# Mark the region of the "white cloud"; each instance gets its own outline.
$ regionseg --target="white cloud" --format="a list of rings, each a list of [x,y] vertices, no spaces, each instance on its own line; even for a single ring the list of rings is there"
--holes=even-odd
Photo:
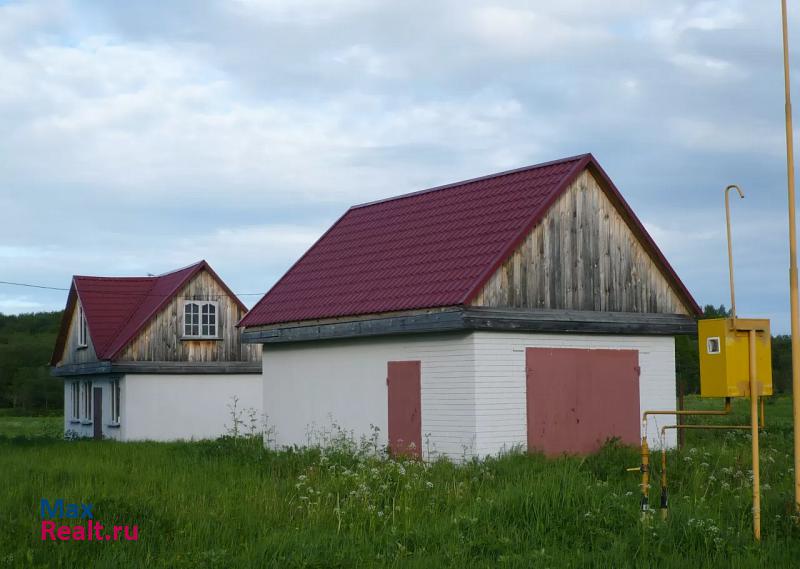
[[[730,62],[718,58],[687,53],[674,53],[667,58],[675,65],[695,74],[699,77],[704,78],[714,77],[738,79],[746,77],[745,73]]]
[[[15,41],[25,40],[30,35],[52,30],[62,26],[69,18],[69,10],[66,2],[61,0],[43,0],[35,3],[27,3],[11,2],[0,5],[0,43],[10,44]]]
[[[231,8],[245,17],[256,17],[270,23],[317,25],[350,16],[359,12],[370,6],[370,2],[366,0],[338,0],[334,1],[326,0],[234,0],[231,4]]]
[[[690,150],[720,153],[762,154],[779,158],[785,152],[783,131],[780,124],[767,124],[762,121],[742,117],[738,122],[731,122],[727,117],[715,120],[704,117],[680,117],[667,122],[667,131],[676,143]]]
[[[356,44],[336,52],[328,58],[331,63],[346,67],[350,72],[357,73],[362,72],[370,75],[384,77],[398,77],[402,75],[397,68],[392,66],[384,57],[376,52],[371,46],[363,44]]]
[[[696,75],[698,79],[715,79],[740,80],[747,77],[746,71],[732,61],[708,52],[708,44],[699,47],[695,40],[703,35],[728,30],[736,30],[746,25],[747,21],[737,2],[728,0],[679,3],[666,11],[666,15],[658,15],[651,18],[646,28],[646,37],[654,41],[664,53],[664,57],[674,65]]]
[[[106,37],[93,36],[73,46],[32,46],[16,59],[0,59],[0,75],[14,75],[17,88],[0,98],[0,110],[12,125],[0,148],[11,159],[0,163],[0,175],[20,179],[29,184],[80,187],[97,196],[130,202],[152,199],[174,202],[201,192],[209,199],[247,200],[262,204],[286,199],[288,192],[317,200],[356,200],[366,185],[382,186],[387,178],[353,166],[353,159],[365,149],[401,146],[405,144],[463,146],[477,140],[489,141],[502,135],[507,122],[523,117],[520,103],[505,96],[480,93],[442,102],[393,101],[357,93],[332,94],[313,104],[294,100],[243,97],[232,80],[204,63],[192,45],[183,46],[121,44]],[[346,51],[345,61],[355,58],[378,74],[383,64],[365,48]],[[385,164],[388,169],[402,165]],[[307,167],[312,158],[316,167]]]
[[[322,227],[313,228],[301,226],[279,224],[273,225],[223,228],[207,233],[179,239],[172,246],[169,254],[177,263],[187,259],[199,259],[207,257],[217,259],[224,259],[228,263],[234,260],[243,264],[258,259],[258,263],[265,265],[276,263],[283,263],[287,259],[297,258],[309,248],[322,234],[326,228]]]
[[[659,11],[658,15],[651,19],[650,30],[656,39],[663,42],[674,43],[680,40],[682,34],[693,31],[706,32],[734,29],[741,27],[748,22],[741,9],[740,2],[725,0],[715,1],[686,2],[678,3]]]
[[[568,49],[573,52],[579,49],[609,40],[609,35],[602,27],[577,25],[555,17],[545,11],[518,7],[506,7],[494,5],[476,7],[470,14],[471,30],[487,47],[508,54],[518,56],[557,56],[558,50]]]

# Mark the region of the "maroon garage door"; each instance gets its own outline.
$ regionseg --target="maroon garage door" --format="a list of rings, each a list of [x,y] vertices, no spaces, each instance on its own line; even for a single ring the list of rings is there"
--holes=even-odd
[[[420,457],[421,445],[421,361],[399,361],[397,362],[388,362],[388,431],[390,451],[395,455],[403,454],[415,457]]]
[[[637,444],[639,440],[639,414],[640,410],[638,350],[526,348],[527,428],[528,448],[550,455],[565,453],[587,453],[597,450],[608,438],[618,437],[626,444]]]

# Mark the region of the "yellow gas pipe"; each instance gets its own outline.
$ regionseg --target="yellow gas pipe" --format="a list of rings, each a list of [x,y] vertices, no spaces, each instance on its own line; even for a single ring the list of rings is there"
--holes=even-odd
[[[681,416],[694,415],[698,416],[709,415],[714,416],[731,414],[731,397],[725,397],[725,405],[723,410],[648,410],[644,411],[642,421],[643,433],[646,433],[647,427],[647,418],[651,415],[672,415]]]
[[[643,515],[645,515],[649,509],[649,475],[650,471],[649,462],[649,448],[645,434],[642,439],[641,454],[641,465],[640,467],[642,475],[641,490],[642,492],[641,503],[640,507]]]
[[[625,469],[630,472],[638,471],[642,473],[641,492],[641,508],[642,516],[645,516],[649,509],[649,458],[650,458],[648,445],[646,435],[642,437],[641,446],[641,462],[639,467]]]
[[[756,377],[756,332],[753,328],[748,331],[749,339],[749,369],[751,413],[752,455],[753,489],[753,524],[754,538],[759,542],[761,538],[760,487],[760,475],[758,417],[758,402],[759,394],[758,383]]]
[[[735,189],[738,193],[740,198],[744,199],[744,194],[738,185],[733,184],[726,186],[725,193],[726,226],[729,262],[729,275],[731,302],[731,315],[735,323],[736,315],[733,261],[731,232],[729,195],[729,191]]]
[[[792,368],[792,385],[794,394],[800,393],[800,299],[798,295],[798,279],[795,193],[795,177],[793,143],[792,108],[790,93],[790,77],[787,4],[786,0],[781,0],[783,61],[785,96],[785,126],[787,169],[788,215],[789,229],[789,257],[791,340]],[[800,397],[793,397],[794,461],[795,493],[795,509],[800,512]]]
[[[643,413],[642,424],[641,459],[641,464],[639,468],[629,468],[628,471],[640,471],[642,475],[641,489],[642,493],[641,504],[641,510],[644,515],[649,509],[649,478],[650,474],[649,463],[649,447],[647,441],[647,420],[649,415],[669,415],[692,416],[717,416],[726,415],[731,412],[731,398],[725,397],[725,405],[723,410],[647,410]]]
[[[661,437],[663,442],[665,435],[665,431],[669,429],[681,430],[686,429],[711,430],[747,430],[752,429],[752,425],[679,425],[666,425],[661,428]],[[666,519],[668,508],[667,474],[666,445],[662,444],[661,455],[661,501],[660,506],[662,519]],[[762,411],[760,430],[764,428],[763,406]]]

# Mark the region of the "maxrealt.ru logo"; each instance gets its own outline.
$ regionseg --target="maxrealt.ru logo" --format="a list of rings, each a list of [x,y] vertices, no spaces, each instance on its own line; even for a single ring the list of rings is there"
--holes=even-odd
[[[93,509],[93,503],[69,503],[62,499],[57,499],[51,503],[46,498],[42,498],[40,504],[40,515],[42,519],[41,530],[41,540],[46,541],[138,541],[138,526],[116,525],[108,527],[110,533],[103,533],[105,526],[94,520]],[[64,520],[59,523],[53,520]]]

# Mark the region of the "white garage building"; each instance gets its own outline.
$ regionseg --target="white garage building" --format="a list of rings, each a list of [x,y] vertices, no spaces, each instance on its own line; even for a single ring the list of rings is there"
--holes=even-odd
[[[432,457],[443,454],[455,459],[494,454],[517,447],[553,454],[592,452],[612,436],[634,445],[640,437],[640,413],[648,408],[675,409],[675,334],[694,333],[698,306],[607,175],[591,155],[583,155],[436,188],[351,208],[332,226],[243,319],[244,341],[263,344],[264,409],[278,445],[310,444],[335,424],[359,438],[378,426],[382,442],[396,452]]]

